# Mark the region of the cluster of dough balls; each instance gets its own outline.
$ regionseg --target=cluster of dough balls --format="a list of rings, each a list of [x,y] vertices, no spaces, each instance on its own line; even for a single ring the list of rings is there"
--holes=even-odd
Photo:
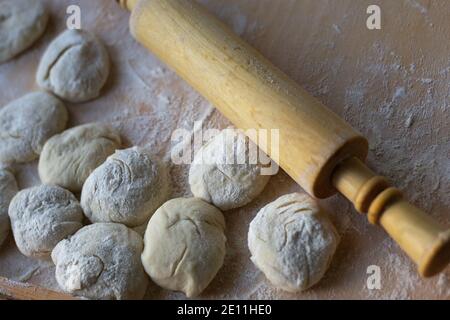
[[[69,113],[60,99],[74,103],[87,101],[98,97],[109,76],[110,63],[106,48],[95,35],[83,30],[67,30],[51,42],[43,56],[37,70],[36,81],[45,92],[30,93],[8,104],[0,110],[0,163],[19,163],[31,161],[39,157],[38,171],[43,185],[19,191],[14,175],[8,167],[0,165],[0,246],[11,227],[18,248],[24,255],[42,258],[51,257],[56,266],[56,279],[62,289],[75,295],[95,299],[139,299],[145,294],[148,280],[145,272],[159,285],[167,289],[184,292],[188,297],[197,296],[207,287],[223,264],[226,250],[225,221],[221,210],[230,210],[247,205],[263,191],[271,177],[262,173],[263,165],[250,156],[257,148],[242,132],[227,128],[201,148],[194,159],[189,172],[189,184],[195,198],[176,198],[163,203],[169,196],[169,176],[165,166],[146,149],[138,147],[121,150],[120,134],[107,125],[99,123],[85,124],[65,131]],[[274,285],[288,291],[297,292],[308,288],[318,282],[328,267],[339,240],[336,230],[313,200],[302,194],[290,194],[282,197],[262,208],[250,225],[248,243],[254,263]],[[5,0],[0,3],[0,63],[7,61],[32,45],[45,31],[49,13],[39,1]],[[130,228],[139,228],[146,225],[144,239]],[[83,227],[84,214],[93,224]],[[81,194],[81,205],[70,191]]]
[[[241,207],[253,201],[262,191],[271,177],[262,173],[263,165],[251,158],[251,148],[257,151],[256,146],[241,132],[235,129],[225,129],[216,136],[199,150],[190,168],[189,175],[189,182],[194,198],[179,198],[170,200],[161,206],[150,219],[144,237],[144,250],[142,254],[142,262],[147,273],[155,283],[166,289],[184,292],[188,298],[198,296],[209,284],[222,266],[224,261],[226,240],[225,233],[225,221],[221,210],[228,210]]]
[[[106,49],[99,39],[90,32],[82,30],[66,30],[50,43],[39,64],[36,76],[37,84],[45,91],[29,93],[0,109],[0,244],[4,241],[11,227],[17,247],[24,255],[39,258],[52,258],[56,266],[56,278],[62,289],[71,293],[93,299],[135,299],[143,297],[148,282],[140,258],[143,248],[142,237],[123,224],[107,223],[96,223],[83,227],[84,213],[79,201],[71,192],[81,192],[85,179],[121,146],[121,138],[118,132],[106,124],[95,123],[78,126],[65,131],[68,120],[68,112],[62,100],[73,103],[84,102],[98,97],[109,76],[110,62]],[[160,204],[165,200],[168,193],[168,180],[162,165],[145,150],[137,148],[117,152],[90,181],[104,183],[95,194],[86,201],[86,210],[91,207],[88,216],[93,222],[106,221],[117,221],[132,226],[145,223]],[[44,33],[48,20],[48,12],[42,2],[26,0],[5,0],[0,2],[0,63],[6,62],[28,48]],[[20,191],[10,165],[32,161],[39,157],[39,176],[44,184]],[[112,193],[102,199],[101,190]],[[109,206],[109,212],[101,210],[104,204]]]

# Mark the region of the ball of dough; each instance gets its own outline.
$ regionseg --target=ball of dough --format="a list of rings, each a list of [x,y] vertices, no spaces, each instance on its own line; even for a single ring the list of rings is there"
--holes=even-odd
[[[118,150],[112,155],[90,175],[83,186],[81,198],[81,205],[86,216],[93,222],[113,222],[122,223],[130,227],[136,227],[144,224],[161,204],[168,198],[169,186],[169,178],[165,167],[146,150],[138,147],[124,150]]]
[[[155,283],[166,289],[183,292],[189,297],[197,296],[207,287],[223,264],[225,253],[225,245],[226,239],[224,234],[225,222],[222,213],[215,207],[197,198],[179,198],[168,201],[158,209],[149,221],[144,238],[144,250],[142,254],[142,262],[147,273]]]
[[[82,227],[82,223],[83,215],[81,207],[75,196],[68,191],[58,186],[42,185],[20,191],[12,200],[9,207],[9,215],[15,241],[18,248],[24,255],[36,257],[48,257],[58,242],[72,234]]]
[[[120,147],[121,143],[120,135],[108,125],[97,123],[91,123],[72,128],[52,137],[44,146],[39,161],[38,169],[41,180],[47,184],[55,184],[75,192],[81,191],[83,184],[92,171],[105,161],[107,157]]]
[[[0,162],[8,163],[9,162],[28,162],[34,160],[40,154],[44,144],[51,136],[65,129],[68,118],[68,113],[63,103],[53,96],[44,92],[31,93],[11,102],[0,110]]]
[[[96,223],[82,228],[73,236],[57,244],[52,253],[52,259],[56,266],[55,274],[57,282],[63,290],[72,294],[92,299],[142,299],[145,293],[148,282],[140,260],[140,255],[143,249],[142,238],[135,232],[123,225],[114,223]]]
[[[2,168],[0,165],[0,247],[8,235],[10,227],[10,223],[8,213],[8,208],[11,201],[18,191],[18,187],[14,176],[12,172],[6,168]]]
[[[37,82],[39,86],[52,92],[63,99],[72,102],[82,102],[93,99],[99,96],[100,92],[108,77],[110,69],[109,57],[105,48],[98,38],[94,35],[86,31],[80,30],[67,30],[57,37],[49,46],[43,56],[37,71]]]
[[[41,1],[31,0],[8,0],[0,2],[0,64],[14,57],[28,48],[44,33],[49,17],[48,13]]]
[[[258,163],[253,163],[248,156],[251,142],[244,134],[237,130],[233,129],[225,129],[218,135],[200,149],[196,155],[190,169],[189,176],[189,182],[191,190],[194,196],[213,204],[222,210],[228,210],[244,206],[249,203],[261,193],[271,177],[270,176],[261,174],[262,165]],[[240,157],[246,160],[239,162]]]
[[[339,241],[339,236],[332,224],[313,199],[306,195],[297,193],[293,193],[279,198],[261,209],[250,225],[248,236],[248,244],[251,254],[251,259],[254,263],[265,275],[274,286],[290,292],[299,292],[316,284],[324,275],[331,261]]]

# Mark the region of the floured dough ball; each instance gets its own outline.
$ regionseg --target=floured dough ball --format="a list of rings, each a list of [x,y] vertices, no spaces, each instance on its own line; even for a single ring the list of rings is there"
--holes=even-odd
[[[114,223],[96,223],[80,229],[75,235],[58,243],[52,253],[52,259],[56,266],[56,280],[63,290],[72,294],[92,299],[142,299],[145,293],[148,281],[140,260],[140,255],[143,249],[142,239],[137,233],[123,225]]]
[[[68,113],[63,103],[53,96],[44,92],[35,92],[26,95],[18,99],[11,102],[0,110],[0,162],[18,162],[20,163],[32,161],[40,154],[44,144],[51,136],[62,131],[66,126],[68,118]]]
[[[10,223],[8,213],[8,208],[11,201],[18,191],[18,188],[16,180],[13,174],[9,169],[5,168],[0,165],[0,247],[7,236],[10,229]]]
[[[41,1],[31,0],[4,0],[0,2],[0,63],[4,62],[14,57],[28,48],[44,33],[49,17],[48,13]]]
[[[245,135],[239,131],[234,129],[225,129],[200,149],[196,155],[190,169],[189,176],[189,182],[191,190],[194,196],[213,204],[222,210],[228,210],[244,206],[249,203],[261,193],[271,177],[270,176],[261,174],[262,165],[256,161],[252,161],[249,150],[251,145],[257,150],[256,146]]]
[[[178,198],[167,202],[157,210],[150,220],[144,238],[144,250],[142,254],[142,262],[146,271],[155,283],[166,289],[183,292],[189,297],[197,296],[207,287],[223,264],[225,253],[225,245],[226,239],[224,234],[225,222],[222,213],[215,207],[197,198]]]
[[[24,255],[36,257],[48,257],[58,242],[72,234],[82,227],[82,223],[83,215],[81,207],[75,196],[68,191],[58,186],[40,185],[40,186],[29,188],[21,191],[13,198],[9,207],[9,216],[11,221],[11,225],[15,241],[18,248]]]
[[[81,191],[83,184],[92,171],[104,162],[108,156],[112,154],[116,149],[120,148],[121,142],[120,136],[117,132],[107,125],[99,123],[91,123],[72,128],[52,137],[44,146],[38,164],[39,175],[43,183],[58,185],[74,192]]]
[[[332,224],[313,199],[306,195],[295,193],[283,196],[261,209],[250,225],[248,236],[248,243],[251,254],[251,259],[254,263],[265,275],[274,286],[290,292],[299,292],[316,284],[323,276],[329,266],[339,241],[339,236]]]
[[[85,214],[93,222],[113,222],[122,223],[130,227],[136,227],[144,224],[161,204],[168,198],[169,186],[169,178],[165,167],[144,148],[135,147],[124,150],[118,150],[112,155],[88,177],[82,189],[81,204]]]
[[[100,92],[108,77],[110,69],[109,57],[105,48],[98,38],[94,35],[86,31],[80,30],[67,30],[57,37],[49,46],[43,56],[37,71],[37,82],[39,86],[52,92],[63,99],[72,102],[82,102],[93,99],[99,96]]]

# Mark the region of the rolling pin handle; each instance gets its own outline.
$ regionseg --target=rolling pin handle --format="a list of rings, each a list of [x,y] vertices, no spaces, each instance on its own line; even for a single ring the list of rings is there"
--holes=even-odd
[[[443,228],[424,212],[405,201],[400,190],[390,186],[385,178],[377,176],[358,159],[352,157],[342,162],[336,169],[333,176],[333,184],[342,194],[352,202],[360,213],[366,213],[369,221],[373,224],[381,225],[386,231],[400,246],[417,265],[420,274],[424,277],[430,277],[442,271],[450,261],[450,230]]]

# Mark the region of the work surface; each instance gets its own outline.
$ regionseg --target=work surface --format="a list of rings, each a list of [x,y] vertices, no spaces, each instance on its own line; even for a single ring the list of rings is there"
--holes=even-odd
[[[211,0],[202,2],[215,14],[257,48],[276,65],[365,135],[371,144],[368,162],[375,171],[386,176],[404,191],[414,204],[424,209],[445,225],[449,226],[450,188],[450,45],[449,0],[356,1],[350,0]],[[112,73],[101,98],[84,104],[68,104],[71,125],[97,121],[110,123],[119,129],[128,146],[139,145],[148,147],[170,164],[171,134],[177,127],[195,131],[194,122],[203,121],[204,128],[224,128],[230,125],[212,106],[132,39],[128,31],[128,14],[112,0],[46,0],[52,12],[51,24],[43,38],[29,50],[14,60],[0,66],[0,106],[35,89],[35,73],[39,60],[49,42],[65,28],[66,9],[69,4],[78,4],[81,9],[83,28],[95,32],[106,44],[112,60]],[[379,228],[369,225],[365,217],[355,212],[343,197],[336,196],[320,203],[327,209],[342,238],[338,251],[324,279],[316,286],[301,294],[290,294],[274,289],[248,258],[247,231],[250,222],[261,207],[284,194],[302,190],[285,173],[280,172],[253,203],[237,210],[225,212],[227,227],[227,253],[224,265],[211,284],[200,298],[248,299],[300,299],[383,298],[390,299],[413,298],[450,299],[450,268],[435,278],[423,280],[417,275],[415,267],[392,240]],[[12,236],[0,250],[0,275],[15,280],[38,284],[59,290],[54,275],[54,265],[49,261],[39,261],[24,257],[17,251]],[[171,165],[173,197],[191,195],[187,183],[187,167]],[[25,188],[40,183],[35,163],[16,167],[20,187]],[[382,9],[382,30],[369,31],[366,27],[366,8],[375,1]],[[380,266],[381,290],[367,289],[367,268],[372,265]],[[146,298],[184,298],[182,294],[168,292],[151,283]]]

